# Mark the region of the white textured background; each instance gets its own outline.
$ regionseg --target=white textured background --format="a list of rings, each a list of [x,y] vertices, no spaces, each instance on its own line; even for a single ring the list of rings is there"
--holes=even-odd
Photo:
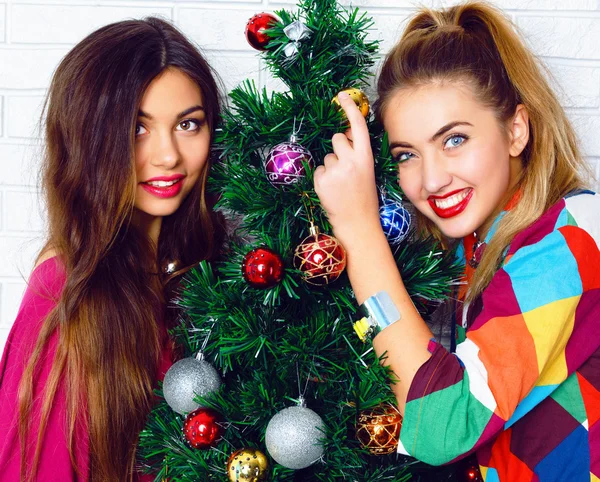
[[[93,30],[105,24],[120,20],[157,14],[173,21],[203,48],[210,61],[219,71],[228,89],[246,78],[254,78],[262,85],[271,85],[256,53],[245,41],[244,30],[247,19],[258,12],[293,7],[295,0],[215,0],[209,1],[93,0],[0,0],[0,347],[1,351],[17,311],[34,258],[43,241],[44,225],[42,210],[39,204],[37,183],[39,159],[38,120],[42,101],[52,73],[60,60],[72,46]],[[561,98],[576,126],[585,152],[600,179],[600,0],[492,0],[496,4],[510,13],[535,51],[549,66],[559,85]],[[436,6],[447,5],[443,0],[354,0],[353,5],[366,9],[375,20],[377,30],[371,35],[382,40],[382,53],[386,52],[400,35],[404,21],[417,4]]]

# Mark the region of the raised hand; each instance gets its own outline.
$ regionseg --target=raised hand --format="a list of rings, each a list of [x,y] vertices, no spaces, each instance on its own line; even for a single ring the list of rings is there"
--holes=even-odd
[[[367,125],[363,116],[354,102],[348,94],[342,92],[337,96],[350,124],[350,128],[345,134],[337,133],[331,138],[334,152],[325,156],[323,165],[316,169],[314,175],[315,190],[338,238],[344,244],[349,236],[358,235],[366,229],[382,229],[379,222],[377,188],[375,183],[374,162]]]

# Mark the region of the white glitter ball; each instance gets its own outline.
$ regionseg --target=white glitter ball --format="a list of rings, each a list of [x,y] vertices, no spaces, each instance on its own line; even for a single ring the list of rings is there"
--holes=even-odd
[[[164,378],[163,387],[163,392],[165,399],[171,408],[178,413],[184,415],[200,407],[200,405],[193,400],[196,395],[205,396],[217,390],[221,384],[220,378],[215,368],[208,362],[194,358],[185,358],[175,363],[167,372]]]
[[[276,414],[270,421],[266,429],[265,442],[268,451],[275,461],[284,467],[297,470],[310,466],[322,456],[324,450],[323,443],[319,440],[324,437],[324,424],[320,416],[310,409],[302,406],[295,406],[284,409]]]

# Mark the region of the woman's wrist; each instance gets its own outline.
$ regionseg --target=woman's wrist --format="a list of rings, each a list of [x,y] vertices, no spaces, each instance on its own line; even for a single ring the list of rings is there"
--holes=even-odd
[[[333,231],[335,236],[340,242],[348,253],[357,249],[361,249],[366,245],[383,240],[387,243],[382,227],[378,219],[374,220],[357,223],[349,223],[339,226],[334,226]]]

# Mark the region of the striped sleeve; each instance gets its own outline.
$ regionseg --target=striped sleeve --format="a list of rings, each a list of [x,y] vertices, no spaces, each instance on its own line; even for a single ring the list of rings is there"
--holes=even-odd
[[[469,328],[465,341],[458,345],[454,355],[435,342],[430,343],[431,358],[421,366],[414,378],[407,397],[399,451],[433,465],[448,463],[478,449],[514,423],[547,397],[594,353],[600,345],[595,324],[600,318],[600,253],[598,248],[600,203],[597,196],[585,195],[563,200],[548,211],[532,226],[515,238],[502,267],[482,294],[482,309]]]

